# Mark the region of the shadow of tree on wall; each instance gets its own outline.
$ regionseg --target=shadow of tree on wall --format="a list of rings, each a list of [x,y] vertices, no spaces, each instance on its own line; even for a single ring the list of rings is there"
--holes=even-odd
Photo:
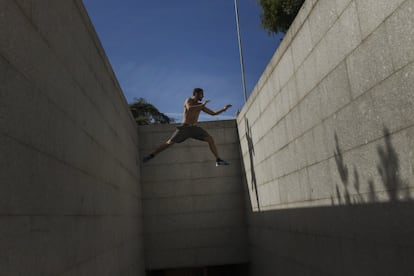
[[[344,195],[345,202],[346,204],[350,204],[351,202],[348,185],[349,177],[347,165],[345,164],[342,152],[339,146],[339,140],[337,135],[335,132],[335,141],[336,147],[334,152],[334,156],[338,171],[341,180],[345,190]],[[341,194],[338,186],[336,186],[336,194],[340,204],[341,202],[342,204],[341,195]],[[332,201],[333,203],[333,198]]]
[[[254,159],[254,154],[255,154],[253,141],[251,128],[250,127],[249,122],[247,118],[245,118],[246,137],[248,149],[250,165],[251,173],[251,177],[252,191],[255,193],[258,209],[260,212],[260,204],[256,177]]]
[[[409,195],[408,185],[401,179],[400,174],[400,162],[397,153],[394,148],[392,144],[390,132],[387,128],[384,128],[385,147],[378,147],[377,150],[381,163],[376,167],[382,179],[382,181],[387,191],[390,201],[396,201],[400,199],[405,200],[410,199],[410,193]],[[404,188],[405,194],[399,198],[398,192]]]
[[[336,196],[341,200],[338,204],[330,206],[309,206],[296,208],[270,209],[259,212],[249,209],[249,232],[251,256],[251,275],[289,275],[293,276],[312,275],[343,275],[386,276],[390,275],[411,276],[414,270],[414,222],[411,218],[414,211],[414,200],[410,200],[410,194],[404,190],[409,186],[401,176],[401,162],[388,129],[384,128],[382,136],[375,147],[368,147],[373,151],[373,160],[362,160],[371,163],[363,166],[349,161],[350,152],[343,151],[340,146],[340,138],[335,134],[334,158],[338,175],[338,183],[336,183]],[[364,177],[368,172],[363,171],[367,166],[372,174],[380,174],[376,179],[370,176]]]
[[[344,160],[343,153],[339,145],[339,140],[335,131],[335,145],[334,156],[337,168],[343,187],[343,197],[341,194],[338,184],[336,184],[336,193],[339,204],[355,204],[372,203],[380,201],[376,194],[379,192],[386,192],[390,202],[401,201],[407,201],[412,199],[406,182],[401,179],[400,172],[400,161],[396,150],[392,143],[392,138],[389,129],[384,127],[383,132],[384,146],[377,146],[377,153],[379,157],[379,161],[376,166],[378,172],[381,177],[383,188],[383,190],[377,191],[375,188],[375,183],[372,178],[368,179],[368,193],[365,193],[367,199],[364,199],[364,194],[360,191],[361,187],[359,173],[356,165],[353,166],[354,176],[354,187],[356,192],[351,195],[349,185],[349,179],[348,168]],[[334,202],[333,197],[330,201]],[[342,196],[344,199],[342,202]]]

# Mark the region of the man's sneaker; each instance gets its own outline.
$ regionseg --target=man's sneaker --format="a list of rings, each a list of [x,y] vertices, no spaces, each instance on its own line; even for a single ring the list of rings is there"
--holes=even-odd
[[[228,162],[221,159],[217,159],[216,162],[216,166],[229,165],[231,164],[229,163]]]
[[[145,163],[149,161],[150,160],[155,157],[153,154],[152,154],[145,156],[143,159],[143,163]]]

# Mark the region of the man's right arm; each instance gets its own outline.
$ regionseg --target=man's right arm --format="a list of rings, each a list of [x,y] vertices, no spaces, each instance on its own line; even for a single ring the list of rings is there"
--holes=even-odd
[[[197,111],[202,110],[209,101],[210,100],[206,100],[205,102],[198,104],[193,104],[190,97],[185,102],[185,108],[189,111]]]

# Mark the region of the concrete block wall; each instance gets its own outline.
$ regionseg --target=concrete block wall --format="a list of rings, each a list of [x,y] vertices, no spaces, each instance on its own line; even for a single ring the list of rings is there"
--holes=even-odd
[[[247,237],[247,229],[245,213],[245,201],[237,130],[235,120],[229,121],[201,122],[200,126],[206,129],[214,138],[222,158],[231,162],[231,166],[221,167],[215,167],[215,159],[206,142],[189,139],[181,144],[177,144],[161,153],[149,162],[141,166],[143,197],[145,250],[146,269],[155,270],[175,268],[198,267],[244,263],[248,262]],[[140,147],[141,156],[148,154],[171,136],[175,129],[176,125],[150,125],[139,127]]]
[[[249,233],[253,275],[411,275],[414,269],[411,259],[414,253],[412,234],[414,223],[409,218],[413,210],[414,186],[414,96],[414,52],[413,48],[414,0],[307,0],[263,74],[237,119],[241,146],[251,204],[249,215]]]
[[[142,213],[138,166],[138,140],[136,127],[122,93],[81,1],[77,0],[54,1],[0,0],[0,128],[0,275],[66,275],[144,275],[142,248]]]

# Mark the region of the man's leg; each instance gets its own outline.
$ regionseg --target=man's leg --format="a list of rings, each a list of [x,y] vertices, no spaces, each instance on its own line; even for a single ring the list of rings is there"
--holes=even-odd
[[[211,136],[209,136],[203,140],[206,141],[209,145],[211,151],[214,155],[217,158],[215,159],[220,159],[217,151],[217,148],[213,139]]]
[[[156,155],[165,150],[171,146],[175,144],[175,143],[170,140],[167,141],[159,146],[159,147],[150,154],[144,157],[143,160],[144,163],[147,162],[156,156]]]
[[[206,141],[208,143],[211,151],[214,155],[216,158],[216,166],[223,165],[229,165],[229,163],[221,159],[218,154],[217,148],[215,144],[214,140],[210,135],[203,140]]]
[[[175,143],[170,140],[167,141],[159,146],[157,149],[152,152],[152,153],[154,156],[165,150],[171,146],[175,144]]]

